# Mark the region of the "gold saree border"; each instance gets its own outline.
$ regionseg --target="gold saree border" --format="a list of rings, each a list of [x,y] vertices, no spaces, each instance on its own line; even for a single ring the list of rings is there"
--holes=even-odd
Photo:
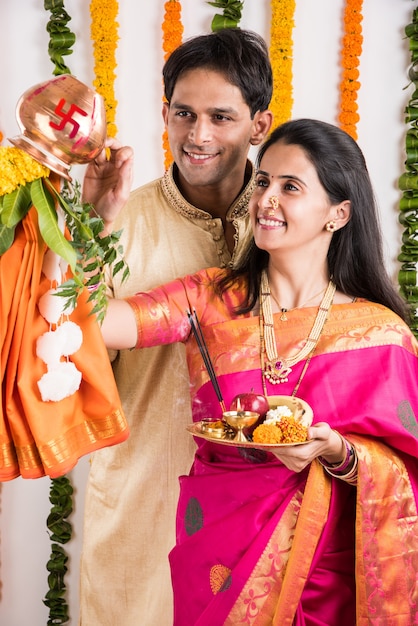
[[[68,430],[58,438],[39,444],[33,442],[20,446],[15,446],[9,442],[0,443],[1,460],[0,473],[0,481],[5,481],[15,478],[20,475],[24,478],[38,478],[47,475],[53,478],[61,476],[71,470],[81,457],[99,448],[120,443],[128,438],[129,430],[124,413],[120,408],[103,418],[87,419]]]
[[[350,439],[355,445],[359,460],[359,471],[357,493],[356,532],[356,582],[357,604],[357,626],[367,626],[371,623],[388,624],[392,626],[409,626],[418,623],[418,583],[417,579],[418,565],[418,518],[416,502],[408,473],[404,463],[394,450],[382,443],[358,436],[350,435]]]
[[[305,585],[316,549],[328,516],[331,493],[331,480],[326,475],[320,464],[316,459],[311,465],[300,512],[288,565],[273,622],[273,626],[283,626],[287,624],[291,625]]]
[[[383,443],[356,435],[350,435],[349,439],[354,443],[359,459],[359,475],[357,489],[356,522],[356,594],[357,626],[368,626],[373,623],[407,626],[418,623],[418,513],[413,489],[405,464],[395,451]],[[231,626],[240,623],[250,626],[291,626],[308,575],[312,557],[327,517],[331,487],[331,480],[325,474],[316,460],[311,467],[304,495],[299,494],[292,499],[244,588],[229,614],[224,625]],[[298,516],[298,501],[301,505]]]
[[[398,316],[381,305],[360,300],[354,303],[333,305],[313,358],[341,352],[355,351],[389,345],[401,347],[412,354],[416,354],[416,345],[412,343],[410,332]],[[243,317],[225,322],[221,304],[216,301],[211,305],[216,313],[213,324],[205,328],[205,338],[210,354],[216,354],[218,345],[224,345],[224,350],[217,357],[215,366],[218,376],[234,374],[238,366],[242,372],[260,368],[259,317]],[[318,309],[313,307],[293,310],[284,328],[278,313],[274,315],[275,335],[282,354],[292,356],[304,346],[304,340],[300,342],[300,337],[307,337]],[[192,345],[187,352],[191,370],[198,373],[196,384],[198,388],[211,381],[204,367],[199,367],[201,356],[197,348]],[[229,358],[230,350],[234,350],[234,359]]]

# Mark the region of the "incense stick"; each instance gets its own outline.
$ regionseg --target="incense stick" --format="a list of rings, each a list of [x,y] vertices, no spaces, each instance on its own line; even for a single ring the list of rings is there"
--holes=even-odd
[[[187,313],[191,326],[192,331],[195,337],[201,354],[217,397],[223,412],[227,411],[225,405],[220,389],[218,380],[208,350],[195,309],[192,314],[189,310]]]

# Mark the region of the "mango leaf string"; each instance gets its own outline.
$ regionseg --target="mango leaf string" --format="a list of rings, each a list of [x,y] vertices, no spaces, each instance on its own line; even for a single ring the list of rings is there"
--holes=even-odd
[[[222,14],[215,14],[211,24],[211,30],[214,32],[218,31],[224,28],[237,28],[242,16],[243,5],[244,1],[234,0],[214,0],[207,3],[212,6],[223,10]]]
[[[64,0],[44,0],[44,9],[51,12],[51,16],[46,28],[49,35],[48,53],[54,66],[53,75],[71,74],[70,70],[65,63],[63,57],[72,53],[71,48],[75,42],[76,38],[67,25],[71,18],[64,8]],[[49,618],[46,626],[58,626],[67,623],[70,619],[65,587],[64,578],[67,571],[66,563],[68,558],[63,548],[54,542],[51,546],[51,555],[47,564],[49,589],[43,602],[49,609]],[[53,505],[46,524],[53,527],[52,541],[67,543],[72,538],[72,525],[66,521],[64,526],[56,524],[57,506],[56,498],[64,491],[65,501],[63,508],[62,517],[66,517],[72,509],[72,497],[73,489],[68,477],[51,478],[51,485],[50,498]],[[57,243],[58,250],[51,248],[59,254],[66,253],[71,267],[75,269],[77,258],[77,254],[75,249],[56,228],[51,220],[57,220],[56,212],[54,207],[55,218],[51,213],[51,204],[48,199],[43,215],[46,232],[56,233],[53,243]],[[43,186],[43,190],[39,189],[39,201],[42,201],[42,192],[45,200],[48,189]],[[45,220],[50,222],[48,229]],[[48,193],[51,197],[51,189]]]
[[[414,9],[412,15],[412,22],[405,27],[405,33],[409,41],[409,49],[411,53],[411,64],[409,68],[408,75],[415,89],[405,109],[405,122],[408,126],[405,139],[405,172],[399,177],[398,186],[402,194],[399,204],[399,222],[404,228],[400,253],[398,257],[401,267],[397,277],[401,292],[408,304],[411,312],[411,330],[418,339],[418,202],[418,70],[418,9]]]
[[[51,547],[51,555],[46,567],[49,573],[48,578],[49,589],[42,602],[50,609],[47,626],[55,626],[67,623],[70,619],[67,603],[65,599],[66,589],[64,578],[67,571],[67,565],[68,557],[64,550],[59,544],[64,544],[71,540],[72,532],[71,524],[67,521],[73,510],[72,498],[73,488],[68,478],[64,477],[51,479],[50,493],[49,497],[52,507],[47,519],[47,526],[51,533],[50,538],[54,542]]]
[[[44,9],[51,11],[51,16],[46,28],[49,34],[48,52],[51,60],[55,67],[53,71],[53,75],[71,74],[70,70],[63,60],[63,56],[73,54],[70,48],[74,45],[76,38],[75,34],[67,27],[67,22],[72,20],[65,10],[63,0],[44,0]]]

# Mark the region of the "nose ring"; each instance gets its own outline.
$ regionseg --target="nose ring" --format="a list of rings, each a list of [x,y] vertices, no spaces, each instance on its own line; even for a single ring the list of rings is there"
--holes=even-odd
[[[277,210],[278,209],[280,205],[279,202],[279,198],[276,196],[271,196],[269,199],[270,202],[273,208]]]

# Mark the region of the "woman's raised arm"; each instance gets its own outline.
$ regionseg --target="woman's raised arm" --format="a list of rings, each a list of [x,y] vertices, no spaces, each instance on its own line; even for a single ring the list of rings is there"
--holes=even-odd
[[[114,299],[110,299],[108,303],[108,308],[103,322],[101,326],[101,331],[107,348],[112,349],[130,349],[135,347],[137,342],[137,326],[134,311],[130,305],[124,300]]]

